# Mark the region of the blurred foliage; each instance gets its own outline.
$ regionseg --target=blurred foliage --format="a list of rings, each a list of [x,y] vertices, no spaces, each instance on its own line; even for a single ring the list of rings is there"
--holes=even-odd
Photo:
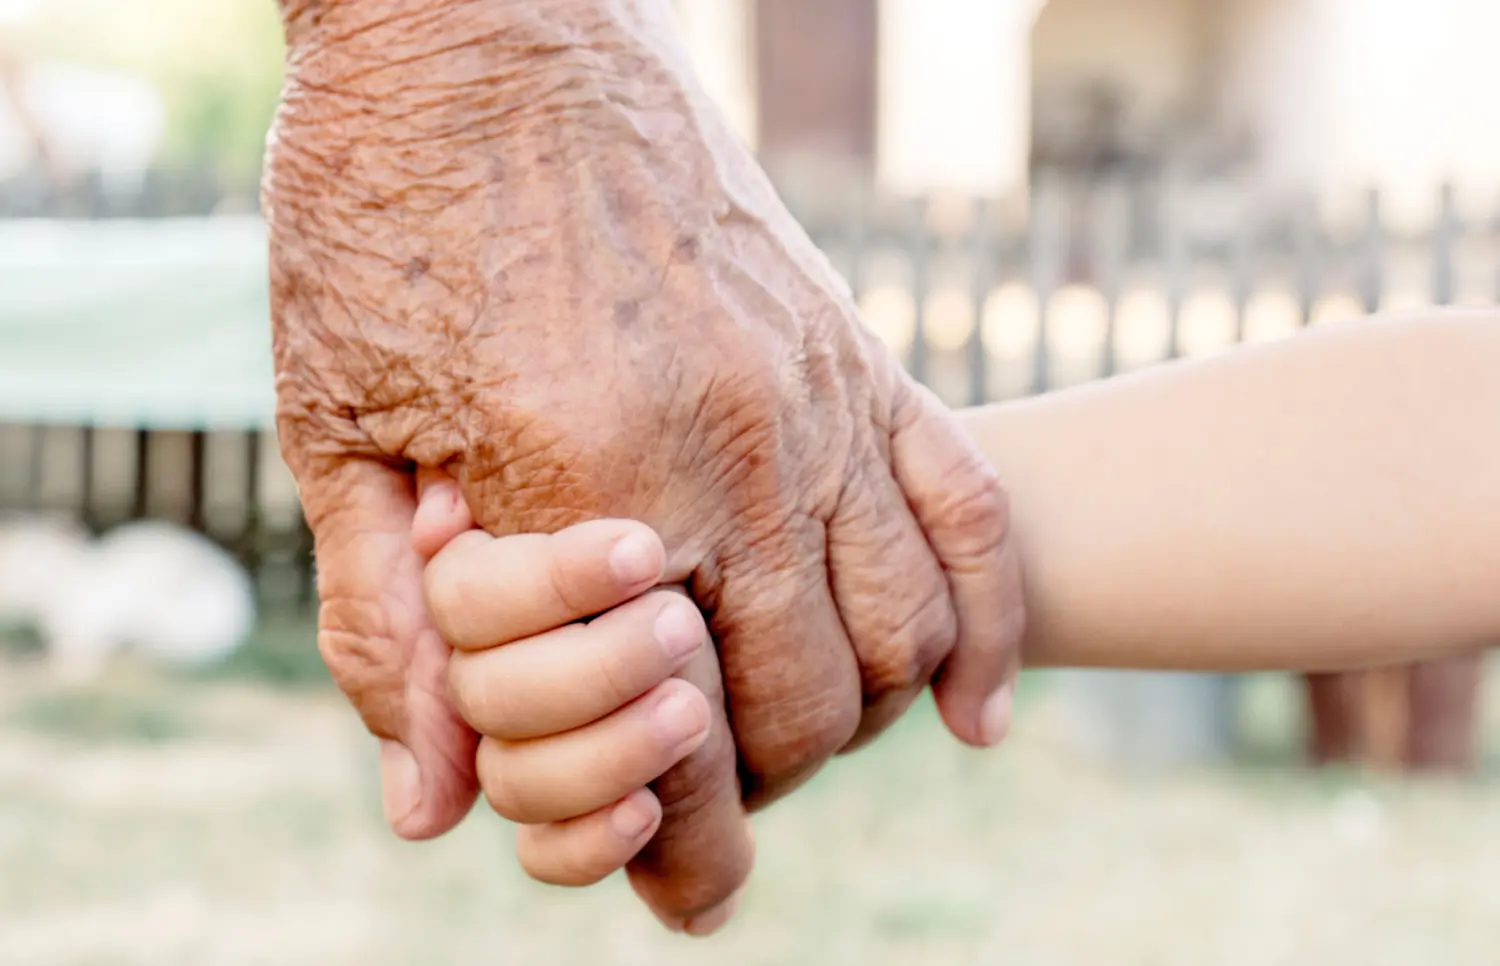
[[[160,161],[165,164],[206,164],[217,168],[223,178],[235,186],[250,184],[257,178],[269,122],[279,95],[282,72],[282,36],[275,0],[48,0],[17,29],[20,48],[28,57],[82,63],[134,72],[153,82],[162,94],[167,108],[167,130]]]
[[[312,612],[298,613],[295,609],[263,611],[256,630],[249,641],[222,664],[205,673],[210,677],[262,682],[281,687],[329,687],[332,681],[318,649],[316,614]]]
[[[32,695],[10,710],[3,721],[7,726],[19,730],[89,744],[154,744],[181,740],[193,736],[197,730],[186,709],[162,701],[159,694],[132,689],[113,689],[101,687]]]
[[[32,627],[0,622],[0,657],[32,657],[43,653],[43,643]]]
[[[0,712],[0,726],[89,745],[166,743],[225,731],[211,720],[204,707],[215,704],[215,689],[193,685],[236,684],[268,685],[284,692],[295,689],[325,690],[333,684],[316,646],[316,614],[291,607],[264,613],[250,640],[223,663],[198,671],[176,671],[145,665],[126,654],[120,655],[102,679],[85,685],[69,686],[50,683],[37,688]],[[0,669],[39,666],[46,654],[37,635],[23,628],[0,627]],[[170,701],[162,698],[168,688],[176,695]]]

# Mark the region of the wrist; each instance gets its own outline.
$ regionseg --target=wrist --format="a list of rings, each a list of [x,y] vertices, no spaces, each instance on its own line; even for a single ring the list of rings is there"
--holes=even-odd
[[[668,0],[644,0],[631,4],[593,0],[281,0],[287,51],[286,84],[274,138],[295,141],[303,161],[346,160],[378,148],[381,155],[435,147],[453,157],[475,158],[501,149],[512,171],[546,156],[561,162],[559,134],[629,132],[646,115],[654,128],[667,114],[684,118],[693,113],[699,96],[686,55],[680,50]],[[675,141],[695,126],[669,121]]]
[[[396,95],[432,96],[447,88],[464,89],[484,87],[500,93],[516,88],[515,106],[524,106],[529,79],[548,74],[568,79],[558,87],[590,87],[581,80],[649,83],[677,70],[684,59],[673,42],[675,32],[669,0],[641,0],[631,5],[599,0],[280,0],[289,80],[356,97]]]

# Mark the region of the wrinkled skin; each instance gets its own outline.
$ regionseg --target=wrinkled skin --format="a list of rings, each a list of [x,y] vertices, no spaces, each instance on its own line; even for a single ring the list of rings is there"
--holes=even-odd
[[[748,872],[748,844],[716,841],[708,803],[739,796],[755,808],[793,789],[830,756],[871,737],[902,712],[936,672],[939,709],[958,736],[980,745],[984,701],[1012,675],[1022,612],[1002,490],[965,437],[859,322],[850,295],[699,91],[674,43],[665,0],[521,3],[516,0],[285,0],[289,77],[272,139],[266,176],[280,432],[316,538],[322,601],[320,647],[336,679],[384,745],[388,812],[399,834],[437,835],[460,820],[474,799],[473,735],[454,714],[442,687],[446,651],[422,610],[419,560],[410,544],[414,467],[441,467],[455,474],[479,524],[494,533],[549,531],[601,516],[641,519],[662,534],[670,557],[665,582],[683,581],[708,616],[719,647],[732,741],[715,742],[658,784],[665,816],[658,842],[633,870],[637,887],[661,915],[686,916],[721,902]],[[415,782],[421,793],[391,801],[392,774]]]

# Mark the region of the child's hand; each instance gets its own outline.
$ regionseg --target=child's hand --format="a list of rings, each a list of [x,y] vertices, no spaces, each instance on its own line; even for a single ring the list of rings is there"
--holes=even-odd
[[[679,593],[654,591],[607,611],[617,600],[617,583],[608,569],[607,546],[618,538],[623,525],[610,521],[583,525],[552,536],[528,535],[495,539],[479,531],[467,532],[441,551],[428,568],[426,586],[433,618],[455,650],[448,672],[455,708],[485,738],[478,752],[478,769],[485,794],[497,813],[523,825],[520,858],[533,876],[559,885],[587,885],[623,866],[657,830],[660,804],[646,786],[703,743],[711,725],[709,702],[696,687],[672,677],[707,640],[697,609]],[[568,622],[603,609],[606,613],[587,624]]]
[[[629,863],[632,885],[668,925],[697,934],[710,933],[733,914],[732,893],[748,874],[752,852],[735,776],[714,774],[713,763],[733,756],[693,754],[710,741],[730,742],[716,656],[700,612],[687,597],[671,589],[652,589],[666,560],[658,537],[642,524],[600,520],[557,533],[496,538],[469,528],[468,516],[452,487],[426,484],[412,535],[419,550],[433,556],[425,580],[432,619],[455,650],[448,675],[456,708],[483,737],[476,765],[485,794],[497,813],[521,824],[516,851],[525,870],[540,881],[573,886],[591,885]]]

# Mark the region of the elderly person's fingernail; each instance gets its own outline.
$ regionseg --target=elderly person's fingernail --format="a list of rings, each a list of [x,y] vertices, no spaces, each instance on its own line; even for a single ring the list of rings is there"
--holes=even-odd
[[[1004,685],[987,699],[981,711],[980,722],[980,739],[986,745],[995,745],[1002,741],[1008,734],[1012,720],[1014,685],[1013,681]]]
[[[611,567],[617,579],[626,584],[633,585],[656,579],[660,575],[663,565],[660,543],[647,534],[635,532],[622,537],[615,545],[610,556]]]
[[[683,932],[694,937],[706,937],[718,931],[730,921],[738,910],[742,897],[743,889],[735,892],[729,899],[710,910],[687,919],[683,926]]]
[[[386,819],[393,826],[398,825],[414,812],[420,803],[421,796],[420,773],[415,757],[404,745],[392,740],[381,740],[380,757],[383,805]]]

